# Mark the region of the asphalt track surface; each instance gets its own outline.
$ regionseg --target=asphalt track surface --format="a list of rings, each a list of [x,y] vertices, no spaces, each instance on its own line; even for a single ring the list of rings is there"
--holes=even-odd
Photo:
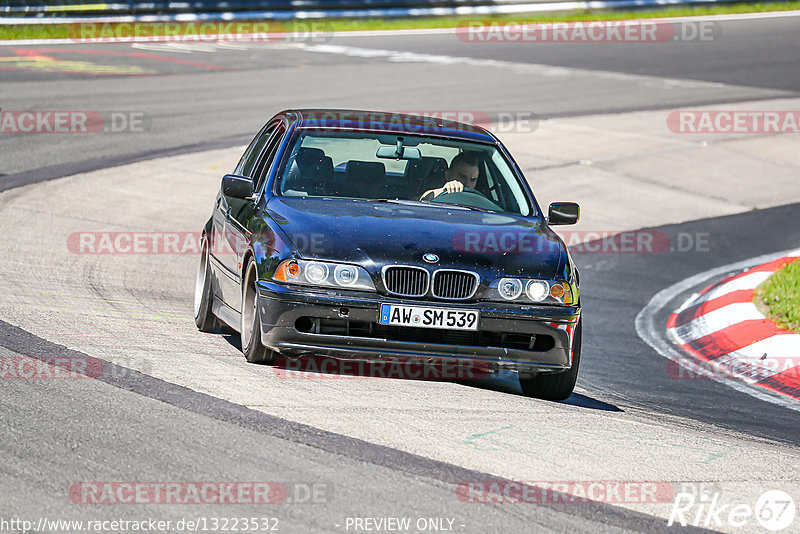
[[[1,77],[0,106],[3,110],[57,109],[144,113],[148,119],[145,132],[124,132],[111,135],[60,135],[36,143],[23,134],[4,134],[0,140],[3,157],[0,169],[9,184],[93,169],[154,154],[246,143],[274,110],[289,107],[330,107],[390,110],[454,110],[483,110],[493,115],[499,112],[529,112],[544,118],[764,99],[796,95],[800,84],[797,16],[743,21],[715,21],[717,38],[709,42],[617,43],[465,43],[454,34],[374,37],[343,37],[324,34],[314,39],[268,44],[257,43],[226,46],[143,44],[16,46],[0,46]],[[451,66],[412,57],[419,53],[451,58],[507,61],[492,77],[476,76],[469,64]],[[521,64],[533,69],[526,84],[505,75]],[[363,49],[393,51],[410,55],[363,57]],[[323,52],[326,46],[346,47],[350,54]],[[127,75],[109,73],[102,68],[110,66]]]
[[[552,117],[765,99],[799,94],[800,51],[795,18],[721,22],[721,37],[713,43],[668,43],[649,45],[539,45],[530,49],[512,45],[461,43],[453,35],[336,38],[320,45],[346,47],[338,50],[266,45],[176,52],[168,46],[94,45],[0,47],[0,57],[32,57],[16,51],[34,50],[40,66],[28,68],[18,60],[4,62],[21,69],[1,71],[0,104],[4,110],[57,109],[145,112],[148,118],[146,132],[62,135],[4,134],[0,138],[0,189],[9,189],[72,174],[168,154],[244,144],[269,115],[280,108],[317,106],[402,109],[466,109],[529,111]],[[1,516],[84,518],[100,513],[70,504],[64,490],[78,480],[276,480],[291,485],[318,484],[330,493],[325,503],[288,505],[268,510],[289,531],[341,531],[345,516],[455,517],[462,531],[664,531],[664,520],[608,504],[516,506],[461,504],[453,495],[453,486],[466,480],[490,480],[489,470],[473,469],[264,413],[108,361],[101,381],[4,381],[0,397],[4,422]],[[655,254],[575,254],[581,269],[585,319],[584,355],[577,394],[563,404],[568,414],[628,412],[649,422],[734,435],[748,442],[772,441],[796,453],[798,412],[760,401],[709,380],[673,380],[665,370],[666,363],[636,335],[633,319],[654,293],[699,271],[800,245],[797,205],[655,228],[669,236],[707,234],[709,249]],[[387,55],[364,57],[363,49],[396,51],[567,68],[548,76],[530,78],[530,85],[508,85],[499,66],[497,78],[475,78],[463,62],[444,69],[429,58],[386,61]],[[0,345],[13,353],[37,357],[64,354],[68,350],[2,321]],[[186,507],[113,507],[119,517],[187,517]],[[517,398],[515,386],[499,383],[469,387],[479,399]],[[192,515],[253,515],[253,507],[241,506]],[[437,440],[437,416],[421,420],[419,432]],[[42,263],[42,252],[27,246],[18,261]],[[141,69],[140,75],[102,74],[98,65],[119,69]],[[546,418],[552,403],[533,403],[538,417]],[[576,434],[591,442],[592,428]],[[57,71],[59,61],[78,61]],[[661,83],[664,78],[692,83]],[[446,383],[443,395],[455,394]],[[425,383],[404,384],[412,390]]]

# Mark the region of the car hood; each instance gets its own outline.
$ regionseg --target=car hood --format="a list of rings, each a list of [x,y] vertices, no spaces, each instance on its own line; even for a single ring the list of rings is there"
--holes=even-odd
[[[387,264],[426,265],[423,255],[431,253],[440,258],[431,268],[458,268],[478,271],[485,275],[497,275],[554,278],[565,268],[566,254],[563,242],[539,218],[484,212],[451,206],[339,199],[272,197],[267,206],[267,213],[291,239],[300,257],[360,264],[374,273]]]

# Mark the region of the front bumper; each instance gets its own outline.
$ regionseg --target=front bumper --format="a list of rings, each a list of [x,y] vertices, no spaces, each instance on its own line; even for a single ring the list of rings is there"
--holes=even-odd
[[[258,305],[260,309],[262,343],[286,357],[325,356],[340,359],[363,359],[402,358],[432,360],[461,360],[492,370],[508,369],[531,373],[559,372],[571,368],[573,332],[580,315],[580,306],[531,305],[489,302],[458,303],[454,302],[401,299],[365,292],[352,292],[284,285],[262,281],[258,284]],[[473,334],[455,333],[449,331],[412,329],[377,325],[381,303],[390,304],[421,305],[454,309],[479,309],[481,314],[478,332]],[[338,325],[342,333],[319,333],[323,324]],[[529,338],[530,342],[523,349],[521,341]]]

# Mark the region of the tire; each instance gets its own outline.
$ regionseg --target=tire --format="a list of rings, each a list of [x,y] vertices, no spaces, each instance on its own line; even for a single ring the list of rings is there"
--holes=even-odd
[[[202,332],[215,333],[220,330],[220,323],[212,311],[213,296],[211,290],[211,283],[209,267],[209,251],[208,240],[205,236],[203,239],[199,265],[196,279],[194,299],[194,317],[197,328]]]
[[[277,354],[263,345],[261,341],[261,329],[260,312],[258,304],[256,283],[257,277],[255,261],[251,258],[248,263],[243,280],[242,289],[241,340],[242,351],[247,361],[253,363],[270,365],[274,363]]]
[[[529,378],[520,378],[521,389],[526,396],[547,400],[565,400],[572,394],[577,379],[580,362],[580,356],[582,340],[582,317],[578,323],[574,334],[573,347],[573,356],[572,367],[568,370],[560,373],[539,375]]]

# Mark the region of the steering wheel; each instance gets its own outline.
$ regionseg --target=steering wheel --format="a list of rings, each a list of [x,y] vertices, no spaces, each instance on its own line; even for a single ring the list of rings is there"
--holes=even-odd
[[[461,191],[450,193],[444,192],[436,197],[432,202],[438,202],[444,204],[454,204],[469,207],[493,211],[502,211],[501,207],[490,200],[482,193],[475,189],[466,187]]]
[[[453,193],[467,193],[480,195],[480,196],[485,198],[485,195],[481,192],[473,188],[466,187],[461,191],[457,191]],[[450,194],[450,192],[446,190],[443,191],[443,192],[438,195],[439,196]]]

